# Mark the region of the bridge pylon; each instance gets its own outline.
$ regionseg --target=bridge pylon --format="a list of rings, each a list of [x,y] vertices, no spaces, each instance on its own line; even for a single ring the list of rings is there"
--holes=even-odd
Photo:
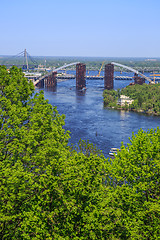
[[[41,79],[43,80],[36,82],[38,83],[34,83],[35,86],[37,87],[44,88],[44,79]]]
[[[86,86],[86,65],[82,63],[78,63],[77,65],[76,63],[76,89],[80,90],[81,89],[85,88]]]
[[[138,74],[135,73],[134,76],[134,83],[136,84],[143,85],[141,84],[145,83],[145,78],[139,77]]]
[[[27,53],[26,48],[24,51],[24,61],[23,68],[28,70],[29,68],[28,64]]]
[[[52,72],[52,74],[48,75],[45,79],[45,87],[52,87],[53,88],[57,86],[57,72]]]
[[[104,83],[104,88],[109,90],[112,89],[113,89],[114,85],[114,65],[110,63],[111,64],[106,64],[105,67]]]

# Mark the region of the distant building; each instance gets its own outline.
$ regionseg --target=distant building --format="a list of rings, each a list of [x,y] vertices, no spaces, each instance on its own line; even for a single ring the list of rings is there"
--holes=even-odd
[[[145,61],[157,61],[157,59],[145,59]]]
[[[122,94],[118,100],[118,105],[124,106],[126,102],[129,106],[134,100],[129,98],[128,96],[123,95]]]

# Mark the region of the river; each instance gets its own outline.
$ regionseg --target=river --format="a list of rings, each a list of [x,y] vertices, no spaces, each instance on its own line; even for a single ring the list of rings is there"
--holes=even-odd
[[[88,140],[92,143],[96,145],[103,153],[107,157],[111,147],[115,147],[119,148],[122,142],[126,145],[130,142],[128,138],[132,136],[132,132],[137,133],[140,128],[146,131],[151,128],[155,128],[160,125],[160,117],[153,116],[149,116],[142,114],[132,112],[128,112],[117,110],[107,109],[103,107],[103,100],[104,80],[87,80],[86,84],[87,88],[86,92],[84,93],[76,91],[76,83],[75,79],[61,82],[58,82],[56,92],[51,89],[42,89],[36,88],[36,92],[39,92],[40,90],[44,90],[44,95],[46,99],[48,99],[50,104],[57,107],[58,112],[66,116],[64,129],[71,131],[70,132],[71,139],[70,137],[69,143],[78,144],[79,139]],[[114,83],[114,89],[122,88],[128,85],[132,81],[120,80],[116,80]],[[128,73],[125,75],[129,75],[133,73]],[[119,72],[114,74],[119,75]]]

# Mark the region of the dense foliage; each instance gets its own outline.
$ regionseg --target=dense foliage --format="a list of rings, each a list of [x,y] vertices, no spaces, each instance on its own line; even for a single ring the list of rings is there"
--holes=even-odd
[[[137,135],[132,137],[131,143],[126,149],[122,144],[122,149],[114,159],[107,159],[91,144],[80,141],[78,148],[68,146],[69,133],[63,130],[64,116],[59,115],[56,108],[52,107],[44,98],[43,91],[35,95],[32,83],[28,83],[20,69],[14,67],[8,72],[5,67],[0,66],[0,73],[0,155],[0,239],[123,239],[159,239],[160,209],[159,189],[160,155],[160,129],[146,133],[141,130]]]
[[[125,148],[122,143],[121,150],[117,155],[112,164],[112,176],[111,176],[115,190],[114,195],[115,193],[115,208],[117,205],[120,209],[122,222],[121,223],[124,227],[125,239],[159,239],[160,233],[160,228],[159,230],[160,222],[160,130],[158,127],[155,131],[151,130],[145,133],[143,130],[139,130],[138,134],[132,136],[131,143]]]
[[[126,110],[132,110],[134,111],[147,113],[149,114],[160,115],[160,84],[150,85],[152,84],[146,84],[140,85],[136,84],[134,85],[130,85],[123,89],[117,91],[113,90],[105,90],[104,93],[104,106],[117,108],[116,109],[120,108],[122,107],[118,105],[118,98],[122,95],[128,96],[132,99],[135,101],[133,103],[129,105],[125,104],[122,108]]]
[[[0,84],[1,88],[0,109],[1,120],[0,121],[0,184],[0,232],[1,239],[61,239],[80,238],[92,239],[93,237],[102,239],[102,231],[98,224],[103,214],[101,203],[104,198],[104,173],[104,158],[93,153],[86,157],[81,151],[78,153],[67,146],[69,134],[63,130],[64,120],[64,116],[60,116],[55,108],[53,109],[51,105],[44,99],[43,93],[32,95],[33,91],[33,85],[24,78],[22,71],[14,67],[8,73],[5,67],[0,67]]]

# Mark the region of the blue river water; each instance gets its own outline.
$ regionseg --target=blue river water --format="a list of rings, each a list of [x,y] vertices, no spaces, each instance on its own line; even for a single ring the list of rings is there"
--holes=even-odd
[[[140,128],[146,131],[152,128],[157,128],[157,126],[160,126],[160,117],[153,116],[149,116],[142,114],[104,108],[103,104],[103,100],[104,80],[87,80],[87,90],[83,92],[76,91],[76,83],[75,79],[72,80],[63,81],[57,83],[57,88],[54,92],[52,89],[42,89],[36,88],[36,92],[39,92],[40,90],[44,90],[44,94],[46,99],[48,99],[50,104],[57,107],[58,112],[66,116],[64,129],[71,131],[70,132],[71,139],[70,137],[69,143],[78,144],[79,139],[88,140],[92,143],[96,145],[103,153],[107,158],[110,148],[115,147],[119,148],[122,142],[126,145],[130,142],[128,137],[132,137],[132,132],[137,133]],[[115,80],[114,83],[114,89],[122,88],[128,85],[132,81],[122,80]],[[127,73],[126,75],[132,74]],[[115,73],[118,75],[120,73]]]

